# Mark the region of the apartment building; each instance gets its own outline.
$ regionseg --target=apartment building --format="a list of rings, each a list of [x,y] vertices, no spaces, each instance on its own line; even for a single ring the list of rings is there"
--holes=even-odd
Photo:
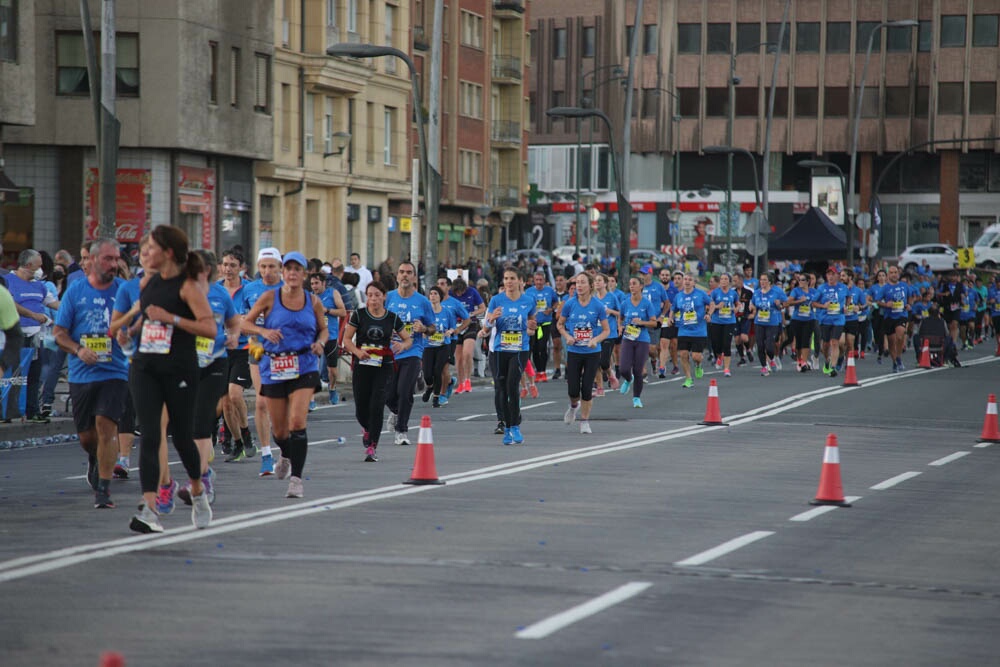
[[[883,223],[879,251],[891,257],[908,244],[933,241],[970,244],[985,225],[997,221],[1000,210],[1000,132],[997,101],[999,1],[995,0],[884,0],[862,3],[845,0],[796,0],[790,3],[787,31],[778,47],[784,0],[647,0],[640,27],[633,27],[635,1],[581,0],[567,14],[565,2],[539,0],[533,4],[531,118],[534,128],[528,171],[537,189],[571,201],[577,187],[602,193],[600,201],[611,200],[607,137],[602,126],[583,127],[578,158],[577,122],[549,119],[544,110],[556,105],[593,106],[606,110],[621,137],[625,90],[622,84],[632,38],[638,39],[628,188],[637,207],[637,244],[644,248],[692,240],[698,219],[716,223],[728,175],[726,156],[703,154],[702,147],[728,145],[751,152],[758,172],[769,169],[772,226],[780,228],[816,200],[813,174],[797,164],[806,158],[832,162],[849,175],[854,111],[860,101],[857,149],[857,205],[867,211],[877,182]],[[759,184],[745,156],[736,155],[732,179],[742,223],[753,208]],[[777,56],[778,64],[770,133],[771,162],[762,165],[773,68]],[[671,228],[665,212],[678,205],[682,213],[680,228]],[[870,36],[872,45],[863,97],[859,96]],[[561,243],[576,230],[563,213]],[[884,25],[905,19],[915,25]]]
[[[253,243],[253,160],[269,159],[272,152],[272,110],[269,90],[259,84],[271,76],[274,24],[272,3],[265,0],[210,0],[173,3],[141,0],[117,4],[116,114],[121,123],[117,200],[117,237],[132,248],[154,224],[170,223],[186,229],[194,247],[217,249],[239,244],[249,249]],[[4,92],[0,106],[5,173],[19,188],[19,211],[5,205],[3,239],[8,254],[28,246],[51,251],[64,247],[74,249],[97,232],[96,132],[78,0],[25,1],[1,0],[0,17],[18,16],[16,61],[28,63],[15,78],[14,94],[9,96],[10,65],[0,63],[0,78]],[[91,28],[99,30],[101,2],[91,2]],[[9,117],[8,104],[24,108]]]
[[[439,261],[465,264],[471,257],[484,259],[514,244],[519,230],[528,226],[526,193],[528,184],[526,174],[528,135],[526,92],[529,80],[528,36],[529,4],[526,0],[443,0],[441,98],[441,151],[439,157],[443,179],[437,250]],[[423,74],[430,66],[434,0],[414,0],[412,17],[413,54],[418,70]],[[429,82],[422,76],[423,107],[428,107]],[[476,214],[476,209],[486,207],[491,211],[484,219]],[[409,203],[399,202],[400,215],[409,211]],[[400,246],[408,247],[405,235],[399,234]],[[513,217],[508,226],[501,217]]]

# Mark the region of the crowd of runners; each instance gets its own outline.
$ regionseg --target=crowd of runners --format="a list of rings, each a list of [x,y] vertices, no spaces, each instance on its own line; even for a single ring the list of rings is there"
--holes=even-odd
[[[487,283],[440,277],[421,294],[417,266],[401,261],[392,276],[373,277],[354,255],[351,266],[307,258],[300,252],[264,247],[250,263],[238,247],[222,254],[189,249],[187,237],[176,227],[158,226],[142,240],[136,276],[124,266],[117,243],[106,239],[90,244],[86,278],[68,286],[55,311],[55,343],[69,355],[69,386],[75,426],[88,459],[88,478],[98,508],[114,508],[111,480],[130,478],[132,449],[137,441],[142,501],[129,526],[138,533],[162,532],[161,518],[181,502],[192,505],[192,524],[202,529],[211,523],[217,447],[226,462],[236,464],[259,456],[257,475],[287,480],[286,498],[302,498],[308,446],[307,423],[318,392],[326,390],[331,404],[339,403],[338,370],[346,360],[351,370],[352,399],[367,462],[377,463],[383,424],[397,446],[411,445],[409,427],[415,399],[439,410],[472,389],[474,376],[491,377],[497,423],[495,430],[504,445],[523,444],[521,403],[538,397],[540,384],[565,381],[565,424],[590,435],[593,401],[616,391],[641,410],[643,390],[651,379],[679,375],[680,389],[691,389],[711,365],[725,379],[749,364],[764,377],[788,367],[837,377],[848,354],[874,356],[897,372],[907,369],[904,353],[938,324],[942,360],[959,366],[958,351],[995,337],[1000,355],[1000,281],[983,284],[973,276],[903,275],[894,265],[867,278],[833,265],[821,275],[791,269],[778,276],[750,270],[712,277],[703,288],[692,274],[647,266],[620,284],[617,276],[592,265],[570,276],[503,268],[494,294]],[[172,478],[167,461],[167,441],[171,441],[187,476],[183,486]],[[252,434],[244,391],[255,391]],[[7,330],[6,304],[0,299],[0,323]]]

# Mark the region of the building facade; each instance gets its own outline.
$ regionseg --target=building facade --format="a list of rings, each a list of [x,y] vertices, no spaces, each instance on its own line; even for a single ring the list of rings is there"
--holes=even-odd
[[[571,14],[556,0],[539,0],[533,4],[531,118],[534,128],[529,169],[532,182],[541,192],[572,194],[578,187],[603,192],[611,186],[604,128],[583,126],[582,158],[577,157],[577,122],[548,119],[544,111],[553,106],[594,106],[607,110],[620,137],[625,93],[616,65],[627,71],[630,39],[638,39],[629,177],[633,200],[655,204],[657,214],[637,226],[640,246],[694,242],[700,219],[715,229],[729,171],[726,156],[704,154],[703,147],[726,145],[751,152],[758,173],[768,168],[772,228],[781,228],[818,199],[816,182],[838,183],[822,196],[843,214],[845,197],[834,169],[815,174],[797,164],[804,159],[832,162],[849,176],[854,113],[860,101],[857,147],[856,206],[867,211],[878,183],[883,229],[875,242],[881,255],[894,256],[908,244],[939,241],[960,245],[971,244],[985,225],[997,221],[1000,213],[1000,110],[997,103],[999,2],[995,0],[885,0],[863,4],[848,0],[796,0],[790,3],[787,28],[780,47],[770,129],[771,164],[762,165],[772,78],[785,2],[781,0],[647,0],[639,29],[633,27],[635,1],[587,0],[575,4]],[[761,187],[745,156],[735,154],[732,181],[744,224]],[[680,203],[681,227],[672,229],[665,212]],[[872,46],[863,97],[860,93],[870,35]],[[904,20],[915,25],[883,25]]]
[[[170,223],[186,230],[194,247],[217,249],[239,244],[249,248],[254,241],[252,161],[270,158],[272,151],[272,111],[269,91],[258,83],[270,77],[274,26],[272,3],[264,0],[211,0],[195,3],[166,3],[144,0],[116,5],[116,115],[121,124],[116,214],[117,237],[134,251],[139,238],[155,224]],[[25,49],[33,50],[35,111],[32,122],[3,128],[3,151],[8,177],[30,193],[30,208],[20,214],[23,225],[15,245],[53,251],[60,247],[74,249],[97,232],[96,133],[79,7],[75,0],[55,0],[46,3],[9,0],[18,15],[32,14],[34,20]],[[100,28],[100,3],[91,3],[93,30]]]

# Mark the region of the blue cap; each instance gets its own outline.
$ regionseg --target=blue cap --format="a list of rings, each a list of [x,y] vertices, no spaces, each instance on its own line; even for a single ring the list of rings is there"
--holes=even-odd
[[[640,272],[643,273],[652,273],[653,271],[653,266],[650,264],[646,264],[641,267]]]
[[[284,255],[282,264],[283,266],[293,261],[300,264],[304,269],[308,264],[308,263],[305,257],[301,252],[295,251],[291,251]]]

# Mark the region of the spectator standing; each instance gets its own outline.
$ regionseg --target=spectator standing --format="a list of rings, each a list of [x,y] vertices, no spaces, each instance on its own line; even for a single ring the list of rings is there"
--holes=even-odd
[[[344,267],[344,271],[348,273],[353,273],[357,274],[359,278],[357,286],[358,294],[366,294],[365,289],[369,283],[373,281],[373,276],[370,270],[362,264],[359,254],[355,252],[350,254],[350,266]]]

